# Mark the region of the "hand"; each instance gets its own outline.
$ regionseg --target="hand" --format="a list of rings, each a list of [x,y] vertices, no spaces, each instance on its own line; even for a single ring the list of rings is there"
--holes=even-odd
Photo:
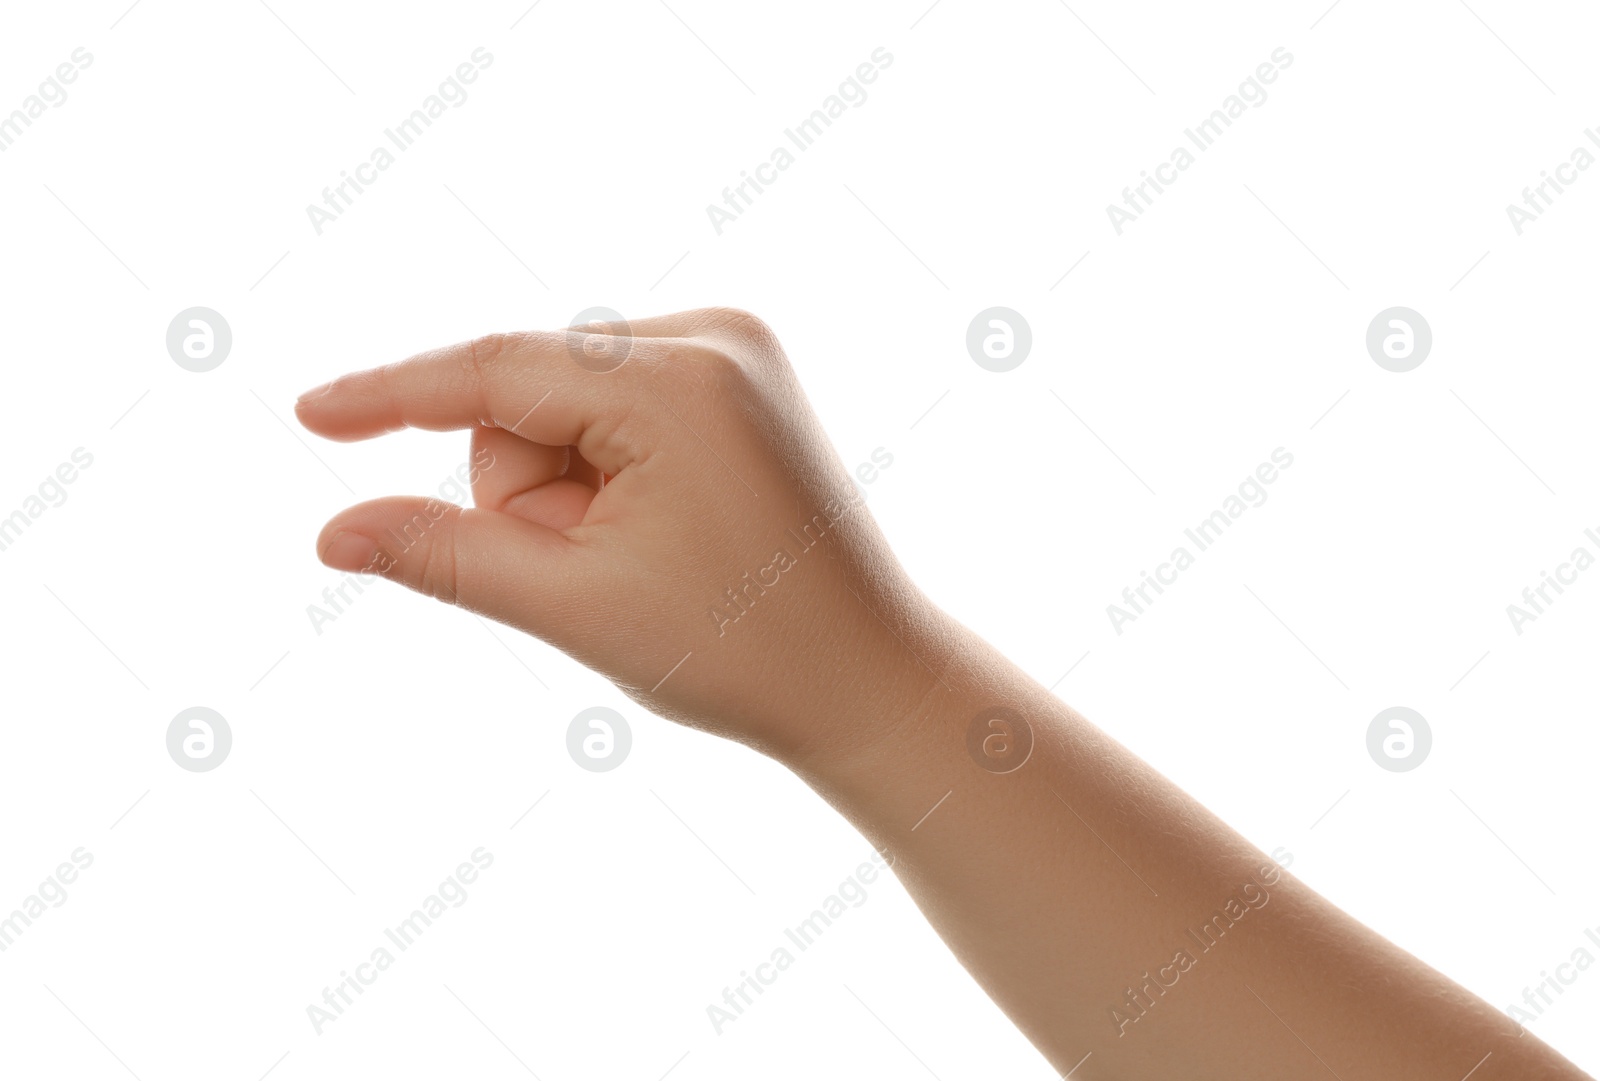
[[[472,430],[473,510],[413,496],[363,502],[334,516],[317,539],[319,557],[336,570],[373,572],[534,634],[604,674],[637,701],[658,714],[741,741],[793,763],[821,749],[855,754],[884,735],[938,678],[918,657],[934,657],[943,619],[905,577],[809,406],[773,333],[755,317],[732,309],[707,309],[622,325],[488,336],[336,380],[301,397],[296,412],[307,429],[335,440],[361,440],[407,427]]]
[[[606,675],[652,711],[749,743],[784,762],[849,818],[878,849],[969,971],[1060,1071],[1072,1072],[1092,1054],[1096,1077],[1172,1077],[1202,1062],[1213,1075],[1246,1078],[1307,1075],[1313,1053],[1327,1072],[1354,1079],[1458,1076],[1493,1056],[1500,1075],[1572,1081],[1585,1076],[1513,1022],[1279,871],[1258,849],[921,597],[892,556],[824,436],[770,330],[746,313],[710,310],[591,330],[492,336],[335,381],[303,398],[297,410],[309,429],[336,439],[362,439],[404,427],[473,430],[473,510],[419,498],[388,498],[346,509],[324,528],[317,550],[331,567],[376,572],[536,634]],[[1030,736],[1024,762],[1000,771],[970,749],[972,726],[1000,704]],[[1197,920],[1225,936],[1214,949],[1192,936]]]

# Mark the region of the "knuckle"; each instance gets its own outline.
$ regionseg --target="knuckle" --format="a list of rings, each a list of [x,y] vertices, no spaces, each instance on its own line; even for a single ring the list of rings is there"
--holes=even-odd
[[[737,361],[743,372],[750,376],[765,379],[781,378],[789,364],[775,331],[761,318],[743,309],[724,307],[704,310],[702,328],[695,340]]]
[[[776,340],[776,335],[768,324],[759,317],[749,311],[734,307],[717,307],[705,310],[709,322],[713,327],[733,334],[744,340],[754,343],[764,343]]]
[[[511,335],[500,333],[491,333],[474,338],[469,343],[464,362],[469,374],[482,381],[486,381],[490,374],[490,368],[505,354],[511,339]]]
[[[727,391],[746,383],[749,375],[738,351],[726,347],[724,343],[698,340],[684,340],[676,359],[679,365],[694,373],[700,385],[714,390]]]

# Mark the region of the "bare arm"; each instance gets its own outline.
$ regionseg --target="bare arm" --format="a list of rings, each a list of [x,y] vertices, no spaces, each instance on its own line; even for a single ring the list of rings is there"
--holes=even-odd
[[[404,496],[363,504],[336,515],[317,542],[320,557],[337,569],[375,572],[550,640],[662,716],[743,742],[790,766],[878,846],[935,927],[977,980],[1056,1067],[1084,1079],[1201,1077],[1383,1079],[1577,1079],[1585,1075],[1497,1011],[1330,905],[926,600],[899,567],[819,427],[772,332],[744,312],[709,310],[581,332],[493,336],[338,380],[305,396],[297,410],[307,428],[334,439],[366,439],[404,426],[473,432],[473,510]]]
[[[1586,1075],[1494,1008],[1345,914],[1294,878],[1185,794],[958,625],[936,618],[923,634],[905,638],[939,676],[885,738],[795,764],[796,771],[893,859],[896,872],[947,944],[1005,1012],[1060,1071],[1084,1079],[1208,1076],[1236,1078],[1463,1078],[1575,1078]],[[993,757],[985,769],[976,732],[986,733]]]

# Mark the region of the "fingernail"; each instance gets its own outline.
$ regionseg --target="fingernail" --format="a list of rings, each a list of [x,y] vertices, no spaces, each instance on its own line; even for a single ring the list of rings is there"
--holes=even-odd
[[[378,554],[378,547],[374,541],[356,533],[342,531],[336,534],[320,555],[321,561],[330,568],[347,572],[372,571]]]
[[[307,401],[324,395],[330,390],[333,385],[332,380],[313,388],[301,394],[297,400],[297,404],[303,403]]]

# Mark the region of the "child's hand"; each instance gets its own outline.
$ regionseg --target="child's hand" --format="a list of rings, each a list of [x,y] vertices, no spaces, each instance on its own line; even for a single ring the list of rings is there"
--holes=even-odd
[[[1330,1075],[1374,1079],[1460,1076],[1485,1064],[1500,1076],[1575,1081],[1584,1075],[1505,1016],[1329,904],[1173,785],[933,606],[912,587],[862,506],[769,330],[745,314],[718,309],[656,319],[628,328],[494,336],[337,381],[299,404],[306,426],[331,438],[360,439],[404,427],[473,429],[474,511],[413,497],[368,502],[337,515],[318,542],[325,563],[348,571],[366,568],[530,631],[605,674],[652,710],[753,745],[777,757],[845,814],[879,850],[962,962],[1061,1072],[1088,1065],[1095,1077],[1165,1077],[1195,1070],[1238,1079],[1309,1075],[1311,1053]],[[989,756],[986,721],[1002,708],[1019,761]],[[1187,953],[1197,920],[1227,938]]]
[[[303,396],[296,409],[307,429],[336,440],[363,439],[404,428],[472,429],[473,510],[419,497],[393,497],[360,504],[333,517],[317,540],[320,558],[337,570],[374,572],[533,633],[601,672],[654,712],[743,741],[790,761],[820,749],[855,754],[889,727],[935,682],[933,648],[923,644],[943,620],[907,581],[818,423],[772,331],[746,312],[712,309],[593,329],[493,335],[336,380]]]

